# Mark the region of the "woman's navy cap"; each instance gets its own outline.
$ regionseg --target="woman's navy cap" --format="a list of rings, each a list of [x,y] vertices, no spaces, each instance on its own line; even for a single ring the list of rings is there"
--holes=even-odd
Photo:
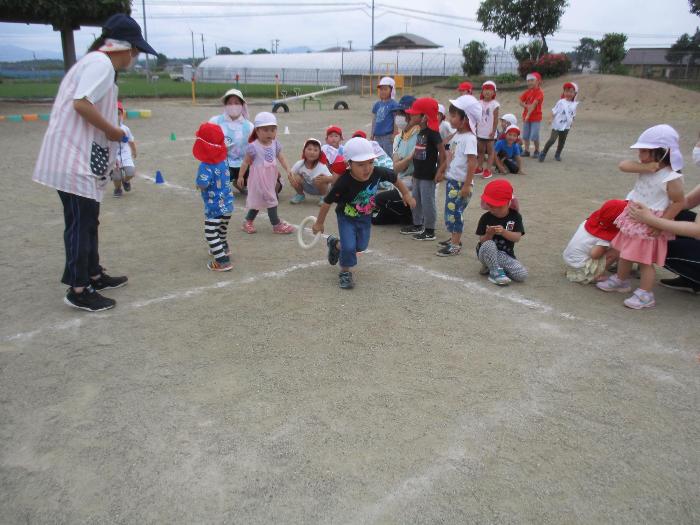
[[[103,25],[103,36],[109,38],[128,42],[141,51],[148,54],[157,55],[157,53],[145,40],[142,35],[141,29],[137,22],[127,14],[120,13],[111,16]]]

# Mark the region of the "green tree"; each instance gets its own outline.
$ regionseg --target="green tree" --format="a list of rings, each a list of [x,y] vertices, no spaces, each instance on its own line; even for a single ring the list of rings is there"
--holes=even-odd
[[[595,58],[598,50],[598,42],[591,38],[585,37],[580,39],[580,42],[578,46],[574,48],[574,60],[577,67],[581,68],[590,66],[590,62]]]
[[[700,0],[689,0],[690,10],[690,12],[699,16],[700,16]]]
[[[260,48],[252,50],[250,54],[269,54],[270,52],[270,51],[264,48]]]
[[[222,46],[217,49],[217,54],[220,55],[231,55],[232,53],[231,49],[229,47],[225,46]]]
[[[475,76],[483,73],[489,53],[485,43],[473,40],[463,47],[462,52],[464,59],[462,66],[463,71],[470,76]]]
[[[687,68],[693,67],[697,59],[700,58],[700,29],[696,29],[695,34],[691,37],[688,33],[684,34],[674,43],[666,54],[665,57],[669,62],[679,64],[685,61]]]
[[[165,67],[166,66],[168,62],[168,58],[165,54],[161,53],[157,53],[156,63],[156,67],[161,69]]]
[[[606,33],[598,43],[600,55],[600,69],[602,73],[610,73],[617,70],[625,56],[625,45],[627,38],[626,34],[616,33]]]
[[[546,37],[555,33],[559,27],[560,21],[565,9],[568,5],[568,0],[483,0],[477,12],[477,19],[482,25],[482,30],[492,32],[503,38],[517,39],[522,35],[541,38],[542,43],[542,53],[548,53]]]
[[[61,32],[63,46],[64,66],[67,71],[75,63],[76,59],[73,31],[83,26],[94,26],[101,27],[102,23],[110,16],[116,13],[131,13],[131,0],[76,0],[72,1],[40,0],[0,0],[0,19],[4,22],[15,22],[52,25],[54,29]]]
[[[539,40],[533,40],[528,43],[514,46],[512,48],[513,55],[515,56],[519,63],[521,63],[526,60],[537,60],[542,53],[542,42]]]

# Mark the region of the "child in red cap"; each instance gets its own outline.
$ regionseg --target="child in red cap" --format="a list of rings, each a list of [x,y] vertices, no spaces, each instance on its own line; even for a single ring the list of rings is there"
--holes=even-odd
[[[436,207],[435,190],[436,183],[442,180],[446,167],[446,151],[439,132],[438,103],[435,99],[425,97],[415,100],[410,108],[405,110],[406,114],[412,116],[408,126],[413,126],[415,122],[420,126],[413,154],[413,162],[414,168],[412,193],[416,203],[413,213],[413,225],[401,228],[401,234],[412,235],[413,240],[424,241],[430,241],[435,240]]]
[[[472,83],[468,81],[464,81],[459,84],[457,90],[460,96],[463,95],[472,95],[473,93],[473,85]]]
[[[569,131],[573,124],[576,114],[578,103],[575,99],[578,93],[578,85],[572,82],[566,82],[563,86],[563,91],[560,99],[552,109],[552,114],[549,121],[552,126],[552,129],[550,137],[539,156],[539,161],[543,162],[551,146],[558,140],[555,156],[555,160],[561,161],[561,156]]]
[[[310,138],[305,141],[303,148],[301,160],[297,161],[292,167],[288,177],[290,183],[296,192],[290,201],[291,204],[299,204],[305,201],[305,193],[321,197],[320,205],[330,186],[337,178],[337,176],[333,176],[327,167],[325,155],[322,151],[322,146],[319,140],[314,138]]]
[[[626,200],[609,200],[604,203],[601,208],[592,213],[588,219],[581,223],[563,253],[563,258],[567,266],[566,275],[569,281],[587,284],[597,280],[613,262],[617,260],[618,252],[611,247],[611,242],[619,231],[614,222],[628,204]]]
[[[480,102],[482,106],[482,117],[476,127],[476,134],[478,142],[477,169],[476,173],[481,173],[483,178],[487,179],[491,177],[494,164],[494,146],[499,118],[499,112],[500,104],[496,99],[497,88],[495,82],[491,81],[487,81],[482,84],[482,89],[480,97]],[[486,168],[483,168],[484,156],[486,159]]]
[[[193,155],[200,163],[196,177],[196,185],[201,191],[201,195],[204,202],[205,223],[204,227],[205,237],[209,247],[209,253],[214,256],[214,261],[210,261],[207,266],[211,271],[231,271],[230,252],[227,240],[227,231],[233,209],[233,197],[228,168],[226,161],[227,151],[224,135],[220,126],[208,122],[202,124],[196,132],[196,139],[193,146]]]
[[[519,241],[525,233],[522,217],[517,210],[517,206],[513,199],[513,189],[510,183],[504,178],[487,183],[482,195],[482,206],[489,210],[480,218],[476,231],[480,241],[477,245],[477,255],[482,264],[481,275],[489,275],[488,280],[493,283],[500,286],[508,285],[511,281],[521,282],[525,280],[528,274],[527,270],[516,258],[514,252],[514,244]]]
[[[542,77],[539,73],[533,72],[526,76],[528,88],[519,98],[521,107],[523,107],[523,122],[522,137],[524,145],[524,150],[523,157],[530,157],[529,147],[530,141],[533,141],[535,147],[534,156],[539,157],[539,147],[540,127],[542,119],[542,107],[544,96],[541,86]]]
[[[345,160],[343,156],[343,144],[342,146],[343,134],[342,130],[339,126],[331,125],[326,130],[326,143],[322,147],[322,151],[326,159],[329,170],[335,175],[340,175],[344,173],[346,169]]]

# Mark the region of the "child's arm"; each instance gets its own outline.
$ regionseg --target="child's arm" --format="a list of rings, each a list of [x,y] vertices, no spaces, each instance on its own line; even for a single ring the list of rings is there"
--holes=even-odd
[[[520,155],[515,155],[514,158],[518,166],[518,173],[522,175],[526,175],[528,174],[524,171],[522,163],[522,159]]]
[[[494,109],[493,116],[493,128],[491,133],[490,134],[490,139],[494,139],[496,135],[498,123],[499,121],[499,109],[498,107]]]
[[[446,170],[447,165],[446,158],[446,151],[443,143],[441,142],[437,145],[438,153],[438,168],[436,174],[436,181],[440,181],[444,178],[444,174]]]
[[[73,107],[78,114],[91,125],[104,132],[108,140],[118,142],[122,140],[126,133],[119,127],[113,125],[107,121],[87,98],[76,100],[73,101]]]
[[[493,233],[492,235],[499,235],[505,239],[512,242],[516,243],[520,240],[522,236],[522,232],[517,232],[505,230],[502,225],[497,225],[489,227]]]
[[[134,141],[129,141],[128,145],[129,145],[131,151],[132,157],[132,158],[136,158],[137,156],[137,151],[136,146]]]
[[[465,181],[459,194],[462,199],[466,199],[470,197],[472,193],[474,184],[473,179],[477,164],[477,160],[476,155],[469,154],[467,157],[467,173]]]
[[[407,186],[404,184],[402,180],[397,177],[396,182],[394,184],[397,188],[401,194],[403,202],[407,206],[412,209],[416,207],[416,202]]]
[[[291,172],[290,171],[287,161],[282,152],[280,151],[277,156],[278,161],[279,163],[285,171],[287,173]]]
[[[591,259],[595,260],[599,259],[604,256],[609,249],[609,247],[605,246],[596,245],[591,249],[590,254]]]
[[[678,178],[667,182],[667,193],[671,202],[664,212],[661,218],[672,220],[683,210],[686,201],[683,189],[682,178]]]
[[[246,153],[240,167],[239,174],[236,183],[239,189],[243,188],[245,183],[244,176],[248,169],[251,161],[250,156]]]
[[[371,133],[370,140],[374,140],[375,138],[374,129],[375,131],[376,114],[374,114],[372,119],[371,128]]]
[[[497,154],[494,158],[495,163],[497,167],[500,172],[505,174],[507,173],[507,169],[501,159]]]
[[[618,168],[621,171],[627,173],[644,174],[655,173],[659,168],[658,162],[643,163],[635,161],[630,160],[626,160],[619,163]]]
[[[319,233],[323,233],[324,229],[324,223],[329,210],[332,204],[329,204],[324,201],[319,210],[318,216],[316,222],[312,225],[312,230],[314,234]]]

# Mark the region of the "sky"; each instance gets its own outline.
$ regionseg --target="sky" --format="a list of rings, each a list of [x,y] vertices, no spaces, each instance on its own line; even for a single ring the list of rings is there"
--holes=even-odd
[[[216,45],[246,52],[259,47],[270,49],[272,39],[279,39],[279,51],[303,45],[318,50],[338,45],[348,46],[348,41],[352,40],[352,49],[369,49],[371,42],[370,0],[234,0],[145,0],[148,41],[158,51],[170,57],[192,57],[192,33],[195,39],[195,57],[202,57],[202,34],[205,56],[212,56]],[[668,47],[683,33],[693,33],[700,22],[700,18],[688,12],[688,0],[569,0],[569,6],[562,18],[559,31],[547,40],[551,51],[569,51],[584,37],[600,38],[605,32],[622,32],[628,34],[628,47]],[[480,0],[375,0],[375,43],[392,34],[406,31],[420,35],[447,48],[454,48],[471,40],[483,41],[490,47],[503,46],[503,41],[493,34],[482,32],[475,16]],[[0,23],[0,46],[10,44],[34,51],[60,50],[60,35],[49,26]],[[79,56],[85,51],[100,28],[85,27],[74,33]],[[142,0],[134,0],[132,14],[143,28]]]

